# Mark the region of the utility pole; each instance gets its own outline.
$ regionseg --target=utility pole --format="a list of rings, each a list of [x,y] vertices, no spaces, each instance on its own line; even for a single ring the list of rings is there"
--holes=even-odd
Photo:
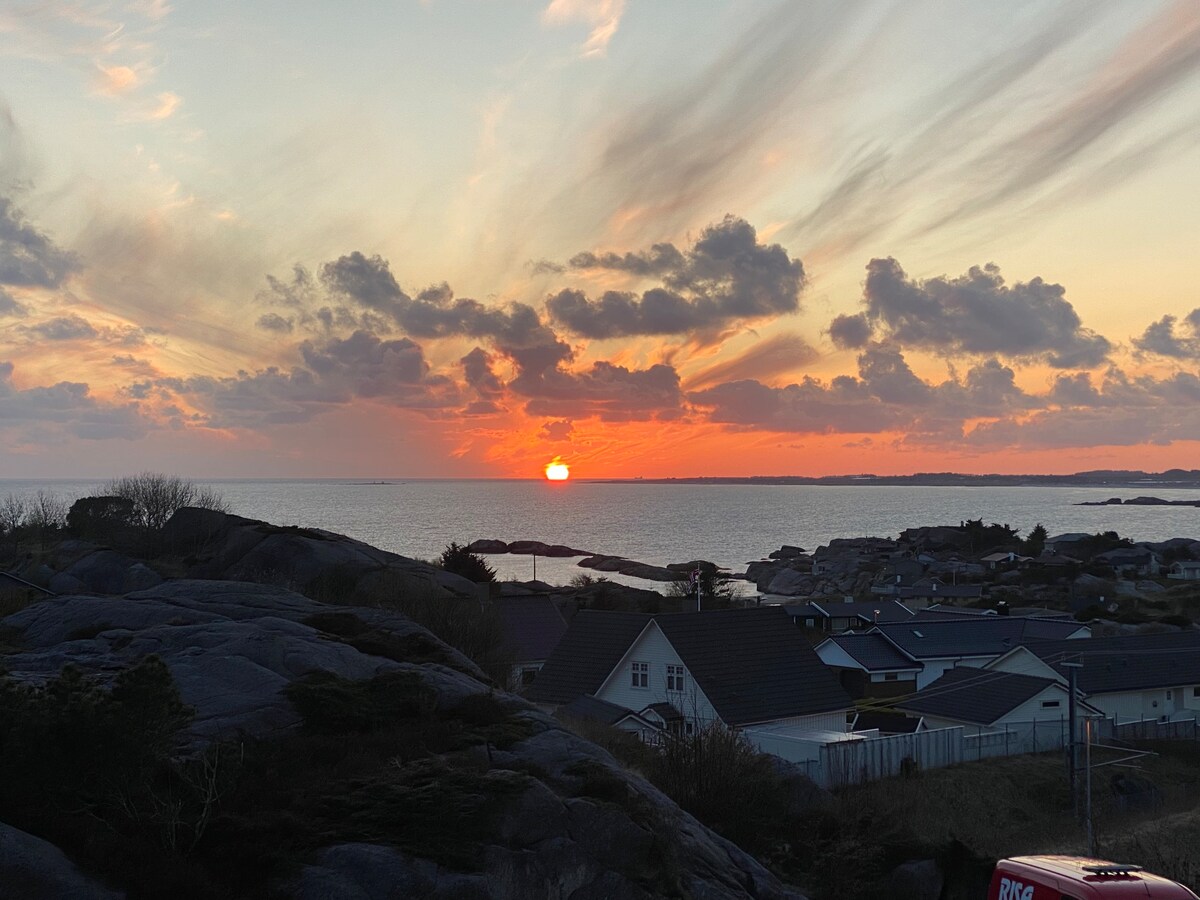
[[[1068,771],[1070,787],[1077,817],[1079,812],[1079,801],[1077,779],[1077,773],[1079,765],[1078,754],[1077,701],[1077,674],[1082,665],[1078,662],[1063,662],[1062,667],[1068,669],[1069,685],[1069,738]]]

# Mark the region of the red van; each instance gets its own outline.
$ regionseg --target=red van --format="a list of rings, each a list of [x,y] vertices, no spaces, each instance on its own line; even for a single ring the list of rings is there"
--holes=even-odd
[[[1136,900],[1197,900],[1197,895],[1179,883],[1142,871],[1141,867],[1088,858],[1046,855],[1009,858],[997,862],[987,900]]]

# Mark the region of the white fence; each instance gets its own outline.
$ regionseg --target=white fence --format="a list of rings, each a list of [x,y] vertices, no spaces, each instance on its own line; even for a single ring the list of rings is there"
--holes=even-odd
[[[788,759],[822,787],[831,788],[857,784],[903,774],[995,757],[1059,750],[1066,746],[1069,729],[1064,721],[1013,723],[1004,729],[991,732],[962,726],[943,728],[916,733],[867,738],[857,741],[841,741],[815,746],[801,738],[757,733],[747,735],[760,750]]]

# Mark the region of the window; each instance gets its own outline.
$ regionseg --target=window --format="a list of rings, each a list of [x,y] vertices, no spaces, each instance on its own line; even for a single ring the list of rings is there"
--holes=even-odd
[[[666,665],[666,687],[667,691],[676,692],[680,692],[684,691],[685,679],[685,668],[681,665]]]
[[[898,681],[899,677],[898,673],[890,672],[889,673],[885,673],[884,678],[885,681]]]
[[[1192,688],[1192,694],[1193,698],[1200,698],[1200,686]]]
[[[687,722],[685,728],[687,735],[692,735],[694,732],[694,727],[692,722]]]
[[[533,668],[526,668],[521,671],[521,685],[526,686],[532,684],[535,679],[539,669]]]
[[[1060,708],[1060,700],[1047,700],[1046,701],[1042,701],[1041,705],[1043,709],[1056,708]]]
[[[631,665],[631,686],[635,688],[648,688],[649,670],[649,664],[645,662],[633,662]]]

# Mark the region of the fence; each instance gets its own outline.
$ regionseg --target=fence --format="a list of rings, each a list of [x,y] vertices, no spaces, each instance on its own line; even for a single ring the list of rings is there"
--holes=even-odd
[[[1065,750],[1069,742],[1069,725],[1063,720],[1015,722],[990,732],[973,726],[955,726],[916,733],[874,737],[864,734],[862,740],[842,740],[822,744],[814,735],[805,736],[747,730],[746,735],[759,750],[779,756],[791,762],[821,786],[831,788],[846,786],[918,771],[997,757]],[[1195,719],[1169,722],[1143,721],[1116,724],[1110,719],[1096,719],[1091,738],[1098,743],[1114,740],[1200,740],[1200,726]],[[1082,741],[1084,725],[1081,717],[1079,728]]]

